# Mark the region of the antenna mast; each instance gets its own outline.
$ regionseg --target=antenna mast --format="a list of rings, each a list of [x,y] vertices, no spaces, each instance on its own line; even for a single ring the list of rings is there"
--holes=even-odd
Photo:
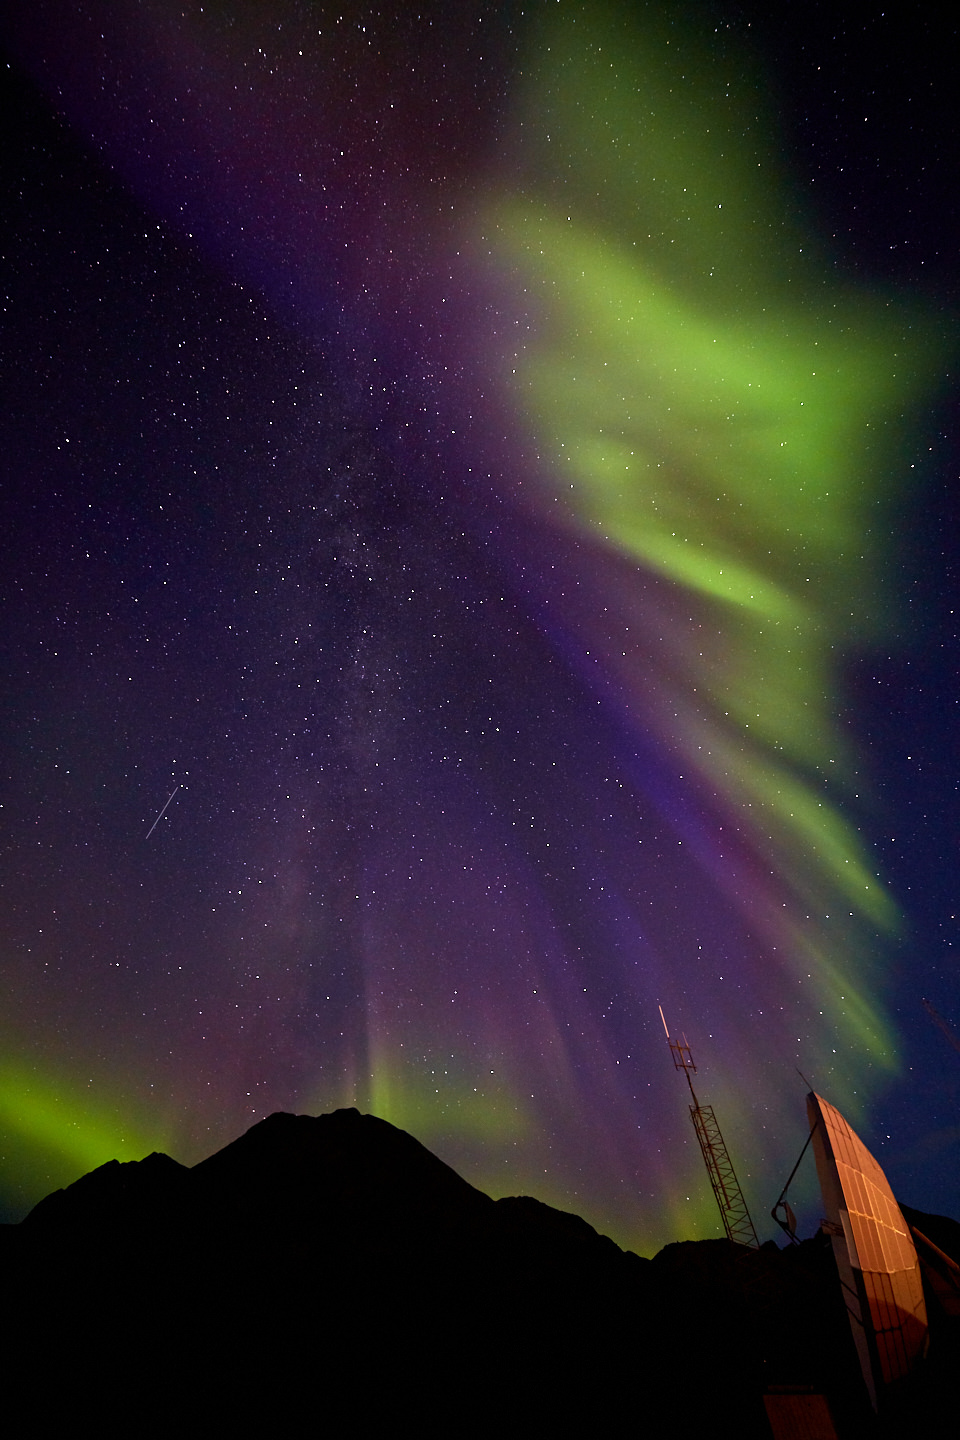
[[[727,1236],[730,1240],[753,1249],[760,1248],[757,1235],[712,1107],[700,1105],[692,1085],[691,1074],[697,1071],[685,1034],[680,1041],[671,1038],[662,1008],[658,1006],[675,1068],[684,1071],[693,1101],[690,1114]]]
[[[954,1050],[960,1053],[960,1042],[953,1028],[927,999],[922,999],[921,1003],[931,1019]]]

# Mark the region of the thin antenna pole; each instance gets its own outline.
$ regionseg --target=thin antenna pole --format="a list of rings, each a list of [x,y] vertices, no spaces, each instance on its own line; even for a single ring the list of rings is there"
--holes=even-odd
[[[934,1023],[954,1050],[960,1052],[960,1041],[949,1022],[945,1020],[928,1000],[922,998],[921,1003]]]
[[[787,1234],[792,1244],[798,1244],[796,1237],[796,1221],[792,1209],[786,1201],[787,1192],[794,1178],[813,1137],[816,1126],[820,1123],[819,1118],[810,1130],[804,1145],[789,1177],[784,1186],[778,1199],[770,1213],[772,1218]],[[784,1218],[779,1217],[778,1210],[784,1209]]]

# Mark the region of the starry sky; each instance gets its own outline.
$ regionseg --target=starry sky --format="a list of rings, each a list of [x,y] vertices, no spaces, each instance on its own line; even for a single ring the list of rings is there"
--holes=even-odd
[[[534,1193],[641,1251],[721,1230],[657,1007],[693,1047],[699,1099],[714,1105],[760,1233],[806,1136],[804,1093],[812,1086],[849,1118],[909,1205],[960,1215],[960,990],[956,929],[958,163],[955,23],[906,6],[805,6],[589,4],[366,6],[275,0],[246,4],[37,0],[4,22],[3,84],[2,727],[0,734],[0,1204],[8,1221],[96,1164],[160,1149],[193,1164],[275,1109],[315,1113],[351,1103],[404,1127],[490,1194]],[[808,1228],[821,1206],[809,1162],[791,1199]]]

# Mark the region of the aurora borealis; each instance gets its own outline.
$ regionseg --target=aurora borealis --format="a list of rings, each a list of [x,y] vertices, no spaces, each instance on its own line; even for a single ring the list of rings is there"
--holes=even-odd
[[[8,25],[23,146],[7,161],[6,600],[0,1101],[4,1197],[10,1218],[95,1163],[159,1148],[190,1164],[272,1111],[357,1105],[409,1130],[481,1189],[537,1194],[638,1249],[719,1230],[656,1006],[688,1036],[760,1228],[804,1140],[801,1071],[873,1145],[905,1202],[956,1211],[957,1084],[918,999],[958,1017],[945,832],[956,776],[944,699],[954,684],[946,420],[955,333],[945,248],[957,237],[956,214],[930,229],[947,163],[923,148],[944,116],[917,87],[913,140],[895,151],[896,115],[877,116],[881,191],[908,253],[883,259],[857,141],[836,124],[819,194],[806,169],[832,117],[814,74],[832,22],[817,12],[791,71],[798,31],[760,33],[745,12],[693,6],[423,7],[419,13],[292,3],[223,7],[102,2],[84,9],[39,4]],[[930,35],[904,50],[875,18],[862,64],[871,84],[898,53],[906,94],[935,48]],[[913,827],[909,858],[883,845]],[[853,20],[834,46],[861,52]]]

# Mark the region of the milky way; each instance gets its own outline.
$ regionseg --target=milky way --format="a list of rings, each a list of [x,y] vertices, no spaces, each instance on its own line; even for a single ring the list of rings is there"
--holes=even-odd
[[[159,1148],[193,1162],[276,1108],[314,1112],[354,1103],[404,1127],[491,1194],[532,1192],[638,1247],[719,1229],[657,1009],[688,1036],[755,1210],[766,1213],[805,1138],[800,1071],[860,1128],[904,1066],[887,977],[908,925],[866,837],[872,790],[843,689],[849,666],[895,633],[896,512],[928,447],[931,402],[949,363],[948,323],[932,302],[847,271],[802,203],[777,136],[774,69],[726,25],[583,6],[545,7],[537,18],[436,5],[410,17],[277,2],[244,10],[111,3],[57,25],[44,5],[14,27],[17,53],[76,130],[71,137],[22,86],[39,138],[14,233],[21,257],[11,296],[18,358],[5,434],[14,498],[4,900],[3,1115],[9,1213],[102,1160]]]

